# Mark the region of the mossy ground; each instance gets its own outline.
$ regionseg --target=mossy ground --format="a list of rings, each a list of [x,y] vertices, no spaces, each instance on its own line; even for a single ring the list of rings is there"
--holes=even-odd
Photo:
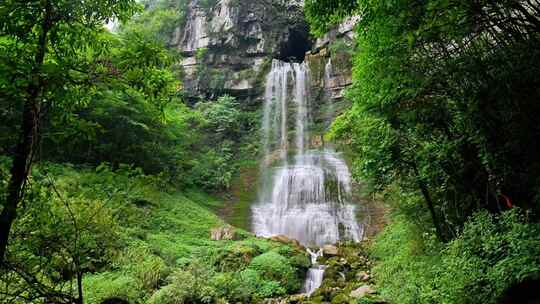
[[[148,255],[142,260],[146,261],[151,257],[158,261],[163,260],[163,273],[158,280],[143,292],[136,292],[133,288],[141,290],[140,286],[145,284],[143,279],[127,269],[133,268],[143,272],[156,272],[156,266],[147,270],[141,269],[140,261],[121,261],[119,267],[113,267],[109,271],[89,276],[85,281],[90,294],[88,303],[99,303],[91,299],[101,300],[105,297],[118,296],[126,298],[134,303],[175,303],[167,299],[170,291],[176,288],[174,278],[178,276],[178,272],[189,273],[195,281],[201,278],[192,268],[203,269],[208,272],[207,290],[197,290],[196,286],[185,285],[184,288],[194,288],[193,292],[198,294],[174,294],[178,297],[196,304],[205,293],[214,298],[243,297],[252,301],[259,297],[270,296],[275,292],[282,293],[294,292],[300,287],[308,260],[304,253],[289,246],[258,238],[243,230],[237,229],[236,234],[240,240],[229,240],[215,241],[210,239],[210,229],[221,226],[226,223],[211,211],[223,206],[222,202],[211,196],[194,190],[184,191],[163,192],[159,189],[148,187],[144,192],[143,198],[153,203],[151,208],[145,212],[145,216],[135,217],[125,228],[125,237],[129,240],[122,252],[128,252],[133,246],[148,248]],[[230,291],[224,282],[220,282],[224,275],[233,281],[243,281],[236,277],[249,270],[255,276],[253,285],[266,288],[266,294],[252,296],[256,288],[251,288],[241,292],[236,290],[234,285]],[[252,263],[270,253],[274,254],[281,265],[287,264],[286,274],[289,276],[287,281],[275,281],[281,274],[281,269],[275,269],[273,273],[267,269],[257,269]],[[240,212],[235,214],[236,221],[231,222],[240,224],[244,215]],[[111,287],[121,283],[123,287],[117,290]],[[241,203],[250,201],[246,197]],[[129,265],[137,262],[140,265]],[[248,294],[239,296],[242,292]],[[131,210],[136,213],[140,211]]]

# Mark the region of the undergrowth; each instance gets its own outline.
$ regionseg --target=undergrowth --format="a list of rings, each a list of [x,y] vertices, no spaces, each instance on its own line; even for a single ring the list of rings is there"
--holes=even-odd
[[[28,267],[23,270],[39,278],[44,285],[69,291],[75,284],[73,261],[81,261],[83,277],[84,303],[98,304],[106,299],[118,297],[133,303],[207,303],[226,302],[256,303],[264,298],[280,296],[299,291],[310,261],[304,252],[284,244],[257,238],[244,230],[235,229],[236,240],[210,240],[210,230],[226,224],[208,209],[217,207],[220,202],[206,194],[194,190],[178,189],[162,181],[160,177],[144,175],[141,171],[128,167],[122,167],[113,172],[106,164],[94,169],[87,169],[55,164],[40,164],[34,168],[26,203],[16,224],[14,236],[27,235],[24,242],[14,238],[8,258]],[[6,273],[2,278],[2,288],[29,289],[23,294],[31,296],[34,287]],[[72,211],[80,229],[70,229],[70,216]],[[1,173],[7,173],[9,160],[2,159]],[[40,249],[43,244],[56,244],[44,252]],[[42,270],[37,273],[33,272],[40,262]],[[78,255],[66,253],[65,248]],[[79,224],[88,221],[88,226]],[[65,221],[55,221],[56,217]],[[4,179],[2,187],[7,186]],[[90,218],[100,219],[93,222]]]
[[[457,238],[447,244],[439,243],[433,234],[423,232],[404,216],[395,216],[392,222],[376,240],[372,249],[372,254],[377,260],[377,265],[374,270],[376,280],[383,295],[394,303],[497,303],[508,288],[527,280],[538,279],[540,275],[540,224],[529,222],[525,212],[516,208],[498,215],[491,214],[485,211],[479,212],[470,218]]]

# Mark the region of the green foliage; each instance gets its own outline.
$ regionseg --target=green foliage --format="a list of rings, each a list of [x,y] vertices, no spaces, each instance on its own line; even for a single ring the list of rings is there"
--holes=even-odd
[[[254,243],[237,243],[216,252],[212,260],[214,265],[216,269],[222,272],[236,272],[241,271],[247,267],[251,262],[254,256],[261,254],[262,250]]]
[[[83,169],[51,164],[40,164],[34,168],[31,188],[27,195],[27,204],[33,208],[24,208],[16,224],[15,236],[23,236],[12,239],[7,261],[18,266],[17,271],[38,279],[41,285],[30,285],[12,271],[3,272],[0,278],[2,283],[1,292],[21,296],[34,296],[43,290],[77,293],[69,286],[76,286],[74,261],[80,261],[85,302],[98,304],[105,299],[113,297],[123,298],[133,303],[212,303],[221,299],[234,302],[252,303],[261,299],[297,291],[301,283],[301,278],[310,264],[305,252],[263,239],[258,239],[246,232],[238,232],[246,239],[241,241],[210,241],[210,230],[225,224],[207,209],[209,196],[197,193],[179,193],[160,177],[144,175],[141,170],[123,166],[114,171],[106,164],[94,169]],[[0,172],[7,172],[10,159],[2,157],[0,161]],[[72,227],[69,209],[73,211],[79,225],[78,232]],[[69,210],[60,197],[68,202]],[[5,179],[2,179],[2,187],[6,186]],[[0,298],[7,301],[14,297]]]
[[[48,110],[61,112],[68,107],[88,103],[87,94],[104,75],[92,63],[94,58],[106,53],[109,47],[102,24],[114,19],[125,21],[140,9],[135,0],[97,0],[90,3],[66,1],[3,1],[0,5],[0,84],[0,105],[2,105],[2,130],[7,132],[1,137],[3,152],[11,152],[16,142],[22,113],[22,105],[26,102],[41,104]],[[39,90],[38,97],[33,91]]]
[[[128,22],[122,29],[136,27],[140,30],[158,38],[162,43],[168,43],[176,28],[183,26],[185,24],[188,0],[146,0],[141,2],[145,8],[144,12]]]
[[[211,140],[221,141],[239,136],[241,131],[241,115],[240,106],[233,97],[226,95],[221,97],[220,97],[215,101],[200,103],[198,103],[196,108],[201,112],[205,122],[203,128],[207,129],[207,133],[211,135]]]
[[[354,174],[365,179],[374,190],[381,190],[395,184],[411,195],[421,196],[432,211],[432,221],[441,239],[448,240],[452,238],[471,214],[480,209],[487,209],[496,212],[504,209],[506,196],[515,204],[537,210],[538,206],[535,200],[539,186],[540,167],[536,166],[539,148],[536,144],[536,115],[540,110],[537,105],[538,92],[531,88],[538,87],[540,66],[529,63],[539,55],[538,42],[539,37],[530,19],[516,26],[521,29],[519,33],[514,32],[508,14],[521,14],[519,5],[502,12],[495,8],[509,6],[505,1],[481,2],[478,7],[469,3],[441,1],[400,1],[390,4],[383,2],[357,1],[357,9],[362,18],[358,27],[358,50],[354,64],[354,85],[347,95],[354,101],[353,107],[336,121],[330,134],[331,138],[350,143],[354,152]],[[500,21],[506,24],[501,30],[493,31],[489,24]],[[476,14],[479,6],[487,13],[479,18]],[[527,152],[521,148],[528,145]],[[469,41],[462,44],[454,41]]]
[[[299,289],[301,282],[297,276],[295,270],[290,263],[287,258],[274,251],[270,251],[254,258],[247,269],[256,270],[261,276],[268,280],[276,281],[286,291],[294,291]]]
[[[182,101],[178,53],[167,47],[173,29],[183,24],[187,1],[144,1],[145,10],[130,20],[118,15],[122,23],[117,34],[108,33],[102,28],[75,33],[87,36],[85,41],[75,41],[67,37],[52,37],[57,45],[54,53],[47,53],[46,60],[51,60],[51,76],[44,76],[52,92],[45,94],[51,105],[43,116],[41,131],[43,139],[40,146],[41,159],[79,164],[88,164],[96,166],[103,162],[110,163],[115,169],[126,163],[142,168],[145,173],[166,175],[172,182],[188,187],[200,187],[210,191],[218,191],[228,188],[237,169],[235,160],[256,156],[256,146],[240,144],[242,135],[253,133],[254,119],[243,112],[233,98],[225,96],[214,102],[207,102],[198,109],[188,108]],[[23,96],[16,96],[24,84],[15,88],[14,76],[28,74],[29,70],[12,70],[24,68],[18,46],[16,32],[13,37],[8,35],[0,38],[0,49],[3,60],[0,66],[1,105],[4,110],[0,111],[1,153],[11,154],[17,141]],[[70,51],[71,45],[86,42],[75,53],[63,54]],[[221,78],[213,76],[209,84],[220,86]],[[198,51],[198,57],[204,57],[205,50]],[[55,4],[54,9],[62,8],[64,4]],[[10,23],[2,23],[9,30]],[[6,11],[12,6],[6,6]]]
[[[526,214],[518,209],[495,216],[483,211],[477,214],[468,222],[459,238],[450,244],[445,252],[444,267],[452,272],[445,273],[439,278],[441,286],[448,286],[454,292],[444,295],[445,301],[470,303],[488,299],[487,303],[495,303],[507,288],[528,278],[537,277],[540,272],[540,241],[537,236],[540,231],[540,225],[536,223],[528,223]],[[471,275],[466,269],[474,269],[475,274]]]
[[[131,303],[143,303],[144,295],[143,290],[138,282],[132,276],[116,273],[103,272],[103,273],[95,274],[88,276],[84,279],[84,288],[89,291],[85,296],[85,303],[92,304],[99,304],[104,300],[115,297],[127,300]]]
[[[126,29],[117,37],[108,38],[110,43],[115,45],[109,54],[101,58],[95,58],[95,64],[109,77],[106,82],[99,83],[87,96],[89,103],[67,109],[51,113],[45,135],[44,148],[46,155],[55,160],[67,160],[78,163],[83,162],[98,164],[104,161],[110,162],[116,166],[121,163],[135,164],[151,174],[165,171],[177,176],[176,170],[181,167],[182,153],[193,140],[194,133],[190,132],[197,119],[181,102],[178,90],[179,83],[171,66],[176,61],[176,55],[165,49],[164,45],[151,35],[148,29],[135,25]]]
[[[82,185],[71,179],[57,178],[52,172],[62,170],[59,166],[51,166],[34,170],[32,187],[27,191],[26,204],[21,210],[13,230],[13,237],[6,258],[7,263],[6,272],[2,273],[8,299],[12,297],[25,297],[41,299],[47,299],[56,293],[59,299],[80,296],[71,283],[81,280],[84,274],[101,270],[116,254],[121,245],[119,241],[120,229],[112,211],[106,205],[117,196],[115,192],[100,198],[85,195],[77,190]]]
[[[169,278],[170,284],[162,288],[158,291],[150,298],[149,303],[156,304],[196,303],[214,303],[214,299],[216,292],[212,285],[208,284],[213,276],[213,270],[203,263],[194,262],[185,270],[181,270],[177,271]]]
[[[170,270],[163,259],[156,255],[154,255],[147,244],[134,242],[132,245],[124,250],[117,263],[121,265],[122,270],[126,273],[130,273],[144,289],[148,292],[158,289],[163,282],[169,275]]]
[[[210,240],[210,229],[224,224],[219,218],[208,210],[208,196],[178,191],[177,186],[202,188],[213,191],[228,188],[240,162],[257,155],[256,139],[243,144],[245,138],[253,139],[259,113],[244,108],[228,95],[190,108],[183,103],[178,65],[179,53],[167,48],[173,30],[184,22],[186,1],[144,1],[145,11],[141,13],[135,1],[97,1],[74,4],[68,1],[31,1],[24,5],[13,0],[0,4],[0,67],[0,138],[2,154],[13,155],[13,148],[17,142],[23,104],[37,83],[36,105],[42,106],[40,132],[42,139],[38,150],[40,159],[65,163],[61,165],[42,162],[32,170],[23,207],[16,222],[7,257],[9,264],[1,273],[0,302],[19,301],[22,297],[29,302],[78,302],[77,296],[88,303],[99,303],[108,298],[117,297],[136,303],[211,303],[225,298],[248,302],[293,291],[299,284],[296,274],[304,271],[303,253],[289,250],[279,259],[286,262],[287,269],[271,269],[258,262],[250,269],[253,258],[280,246],[265,240],[256,240],[246,232],[238,233],[250,240],[235,247],[228,241],[218,242]],[[1,157],[1,198],[5,199],[10,161]],[[117,33],[107,32],[102,25],[116,18],[122,23]],[[214,71],[208,85],[222,87],[223,77]],[[32,61],[42,50],[45,55],[42,63]],[[278,271],[284,271],[287,281],[277,281]],[[215,5],[214,1],[204,1],[203,5]],[[251,282],[244,287],[244,277]],[[130,21],[126,19],[139,11]]]
[[[200,116],[198,150],[199,156],[191,161],[191,170],[189,174],[193,183],[210,191],[217,191],[229,188],[234,177],[243,161],[257,157],[257,147],[253,138],[254,134],[253,130],[258,127],[259,113],[246,109],[231,96],[225,95],[214,101],[200,102],[195,105],[195,109]]]
[[[336,120],[328,137],[346,144],[353,156],[353,175],[367,183],[370,189],[386,194],[398,216],[376,244],[374,253],[382,259],[376,269],[378,282],[387,296],[397,303],[495,303],[504,289],[530,276],[538,276],[538,246],[533,236],[538,227],[540,178],[538,132],[540,110],[538,106],[540,75],[538,20],[539,4],[535,2],[483,1],[476,2],[435,0],[425,1],[314,1],[306,1],[306,13],[314,33],[319,35],[348,14],[353,13],[361,17],[357,28],[358,46],[354,61],[353,85],[346,96],[353,101],[353,106]],[[516,210],[505,214],[509,201],[528,210],[528,221],[523,221]],[[435,231],[438,238],[449,243],[443,244],[436,240]]]
[[[496,216],[483,211],[474,215],[466,224],[462,233],[454,240],[447,244],[438,243],[433,234],[420,232],[417,225],[410,224],[405,217],[395,218],[393,223],[380,235],[371,252],[380,260],[374,271],[377,280],[382,288],[382,294],[397,303],[475,303],[479,301],[496,304],[506,289],[529,278],[536,278],[540,270],[540,242],[537,237],[540,227],[537,223],[530,223],[522,210],[515,209]]]
[[[355,0],[307,0],[305,3],[305,10],[306,18],[311,26],[311,31],[314,35],[319,37],[324,35],[328,31],[330,27],[337,24],[345,18],[345,17],[353,15],[356,11],[359,1]]]
[[[251,303],[260,301],[262,299],[285,295],[286,294],[286,290],[279,282],[265,278],[258,272],[252,269],[246,269],[241,272],[220,274],[214,278],[213,284],[215,284],[218,295],[231,301],[245,303]]]
[[[397,302],[395,303],[433,303],[434,281],[437,274],[437,268],[441,261],[441,257],[437,254],[440,246],[434,239],[434,235],[430,233],[424,233],[415,225],[408,222],[403,218],[396,217],[390,226],[385,229],[378,237],[372,250],[372,254],[379,260],[373,271],[377,282],[382,289],[382,295]]]
[[[259,272],[253,269],[246,269],[239,274],[240,282],[245,282],[244,284],[255,299],[260,299],[273,297],[285,295],[287,291],[285,287],[278,281],[270,279],[263,279],[263,275]]]
[[[172,29],[182,23],[183,15],[177,13],[186,7],[186,1],[151,1],[145,4],[146,10],[122,24],[118,33],[94,32],[88,39],[93,40],[73,60],[79,60],[74,82],[63,82],[62,87],[73,95],[52,95],[48,97],[55,106],[50,108],[44,118],[40,153],[42,158],[55,161],[95,165],[106,162],[117,168],[126,163],[142,168],[145,173],[166,175],[170,180],[187,187],[200,187],[212,191],[228,188],[237,168],[233,160],[241,133],[245,132],[244,114],[239,111],[237,103],[230,97],[221,97],[216,103],[209,102],[197,109],[189,109],[183,102],[178,68],[179,54],[167,46]],[[17,140],[16,133],[21,107],[16,98],[1,95],[0,101],[7,111],[0,112],[1,121],[0,128],[6,136],[0,138],[3,153],[11,153]],[[7,72],[10,65],[19,65],[9,48],[15,47],[13,39],[6,39],[2,54],[9,60],[4,67]],[[1,74],[0,82],[10,86],[12,76]],[[17,92],[16,88],[5,88],[7,93]],[[69,102],[69,97],[78,102]]]

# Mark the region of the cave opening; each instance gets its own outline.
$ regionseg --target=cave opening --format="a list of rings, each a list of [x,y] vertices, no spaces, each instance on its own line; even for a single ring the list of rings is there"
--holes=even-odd
[[[283,43],[282,43],[280,47],[278,56],[275,58],[282,61],[291,62],[303,62],[305,58],[305,54],[312,48],[313,43],[309,35],[308,29],[300,28],[302,29],[292,29],[290,30],[288,39]]]

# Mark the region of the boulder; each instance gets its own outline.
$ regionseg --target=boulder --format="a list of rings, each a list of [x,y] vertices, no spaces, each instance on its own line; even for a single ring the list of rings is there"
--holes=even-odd
[[[356,274],[356,279],[360,281],[368,281],[370,279],[370,275],[365,271],[361,271]]]
[[[333,245],[324,245],[323,247],[323,251],[324,255],[331,256],[336,256],[339,254],[339,250],[338,250],[337,246]]]
[[[366,296],[366,295],[375,293],[375,291],[371,286],[367,285],[364,285],[360,287],[352,291],[351,290],[350,296],[354,298],[361,298]]]
[[[227,225],[228,226],[224,226],[211,229],[211,239],[214,240],[235,240],[237,239],[237,235],[235,230],[234,227]]]
[[[302,247],[302,245],[296,240],[290,238],[284,235],[275,235],[277,236],[272,236],[270,239],[277,242],[285,244],[291,244],[296,247]]]

